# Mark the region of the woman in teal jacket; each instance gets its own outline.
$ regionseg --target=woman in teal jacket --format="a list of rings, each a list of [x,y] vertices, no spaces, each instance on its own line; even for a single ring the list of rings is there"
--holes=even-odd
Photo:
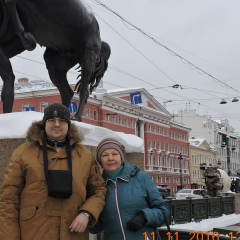
[[[163,211],[168,218],[169,214],[169,210],[148,174],[140,171],[138,167],[134,167],[124,162],[125,150],[124,146],[114,139],[108,138],[100,142],[97,148],[97,160],[103,168],[103,177],[106,182],[107,188],[106,204],[99,218],[98,222],[94,227],[90,229],[90,232],[94,234],[98,233],[103,230],[104,234],[104,240],[138,240],[145,239],[146,233],[152,240],[151,233],[153,236],[155,228],[160,226],[166,221],[162,212]]]

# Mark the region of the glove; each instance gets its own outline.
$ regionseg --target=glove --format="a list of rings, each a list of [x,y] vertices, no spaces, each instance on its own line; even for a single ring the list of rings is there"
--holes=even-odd
[[[127,230],[135,232],[137,231],[145,225],[147,221],[146,220],[143,213],[141,213],[139,214],[134,217],[129,221],[127,223]]]

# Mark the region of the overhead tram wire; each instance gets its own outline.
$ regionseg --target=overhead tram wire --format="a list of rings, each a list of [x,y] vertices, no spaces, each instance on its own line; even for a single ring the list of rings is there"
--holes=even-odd
[[[147,89],[148,91],[152,90],[168,88],[170,87],[173,88],[174,84],[173,86],[157,87],[157,86],[146,81],[127,72],[116,67],[110,64],[109,64],[112,69],[128,76],[136,79],[143,82],[148,84],[154,87],[153,89]],[[22,57],[18,56],[18,57],[23,59],[26,60],[36,63],[40,64],[45,65],[44,63],[37,61]],[[105,81],[105,83],[106,83],[113,86],[121,88],[126,88],[119,85],[113,84]],[[43,80],[50,81],[48,80],[31,75],[19,72],[17,73],[19,73],[27,75],[38,78]],[[154,96],[156,98],[160,99],[164,99],[157,96],[151,95]],[[77,75],[78,73],[69,71],[73,74]],[[203,101],[207,101],[210,99],[200,99]],[[182,87],[181,85],[181,89],[187,89],[189,88]],[[201,91],[199,90],[201,89],[194,88],[192,88],[192,89]],[[182,100],[177,100],[180,101],[186,101],[186,99]],[[194,100],[187,99],[187,101],[192,101]],[[225,99],[229,99],[232,97],[229,97]],[[171,94],[175,95],[175,94],[168,92]],[[179,95],[179,97],[180,97],[182,98],[183,97]],[[214,95],[212,94],[212,96],[216,96]],[[217,99],[219,98],[218,96]],[[16,70],[15,72],[17,72]],[[209,95],[211,95],[210,93]],[[196,99],[195,100],[196,102]]]
[[[199,59],[216,67],[222,70],[232,74],[238,77],[236,78],[235,78],[232,80],[239,79],[240,79],[240,75],[229,70],[217,65],[217,64],[211,62],[207,60],[202,58],[195,54],[184,49],[169,42],[163,39],[161,39],[161,40],[174,47],[179,49],[184,52],[190,55],[194,56],[194,57]],[[111,16],[116,16],[117,18],[120,17],[115,15],[117,14],[110,14],[113,13],[108,10],[109,11],[104,11],[103,9],[96,6],[96,4],[94,5],[90,4],[88,5],[94,6],[94,8],[98,9],[98,10],[110,15]],[[128,29],[133,30],[137,30],[135,29],[131,29],[127,27],[129,26],[125,25]],[[156,38],[159,38],[160,39],[158,36],[154,36],[153,34],[150,34]],[[232,79],[227,79],[230,80]]]
[[[220,111],[203,104],[198,102],[196,102],[196,100],[189,99],[182,96],[178,94],[174,93],[171,92],[165,89],[166,88],[168,87],[164,87],[160,89],[162,89],[162,90],[167,92],[168,93],[172,95],[177,96],[184,99],[185,100],[175,100],[178,101],[185,101],[192,102],[197,104],[201,104],[200,105],[213,111],[214,112],[216,112],[222,114],[224,116],[228,117],[228,116],[233,119],[240,119],[240,118],[233,115],[225,114],[225,112]],[[163,99],[157,96],[155,96],[151,94],[154,98],[161,99]],[[105,83],[106,83],[110,85],[113,85],[110,83],[105,81]],[[153,85],[152,83],[151,85]],[[124,86],[123,88],[125,88]]]
[[[234,88],[222,81],[216,78],[210,74],[198,67],[197,66],[181,56],[166,46],[161,43],[151,36],[144,31],[133,24],[111,9],[109,7],[102,3],[98,0],[91,0],[93,1],[105,8],[120,18],[120,19],[128,24],[141,33],[146,37],[152,40],[155,44],[160,46],[164,48],[172,55],[177,57],[184,63],[189,64],[191,70],[191,67],[194,71],[195,69],[200,73],[198,74],[206,75],[210,77],[214,80],[226,87],[236,92],[240,93],[240,91]]]
[[[147,82],[147,81],[133,75],[129,73],[114,66],[110,64],[108,65],[111,66],[112,69],[128,76],[134,78],[138,80],[154,87],[155,87],[155,85],[151,83]],[[158,89],[165,88],[167,87],[158,87]],[[170,87],[172,87],[171,85]]]
[[[152,61],[141,52],[134,46],[125,38],[118,32],[105,21],[105,20],[95,13],[96,17],[97,15],[99,19],[100,19],[109,27],[123,39],[133,48],[148,61],[155,67],[164,75],[170,80],[174,83],[177,84],[174,80],[170,77],[162,70]]]
[[[208,109],[212,110],[214,112],[220,113],[224,116],[231,116],[235,119],[239,119],[240,121],[240,117],[239,117],[232,115],[227,114],[224,112],[218,110],[214,108],[212,108],[207,105],[205,105],[201,103],[197,102],[193,100],[191,100],[180,95],[175,93],[174,94],[171,92],[165,89],[161,89],[164,91],[179,97],[186,99],[186,101],[191,102],[193,102],[199,104]]]
[[[109,68],[113,68],[112,69],[121,73],[127,76],[134,78],[138,80],[154,87],[156,88],[154,89],[158,89],[167,88],[165,87],[158,87],[155,85],[148,82],[147,81],[133,75],[132,74],[125,71],[111,64],[109,64]],[[45,63],[44,63],[30,59],[24,57],[18,56],[15,57],[21,58],[25,60],[29,61],[43,65],[45,65]],[[26,74],[27,75],[30,76],[44,80],[45,80],[45,79],[37,77],[33,75]],[[77,75],[80,74],[72,71],[70,71],[68,72],[76,75]],[[17,72],[19,71],[13,71],[15,72],[22,73],[20,74],[24,74],[26,73]],[[49,81],[50,80],[51,82],[50,78],[49,80],[46,81]],[[173,86],[168,86],[171,87]],[[111,84],[110,82],[109,84]]]
[[[121,72],[126,75],[130,76],[137,79],[150,85],[154,86],[156,86],[142,79],[136,77],[131,74],[128,73],[116,67],[115,67],[112,65],[113,68],[115,68],[115,70]],[[43,63],[32,60],[32,62],[39,63],[43,65],[46,65]],[[157,87],[154,89],[167,88],[165,87]],[[27,58],[21,57],[19,57],[27,60],[28,60]],[[76,74],[76,73],[69,71],[71,73]],[[129,43],[126,39],[125,40]],[[135,47],[134,48],[138,51]],[[105,22],[103,19],[102,20]],[[120,36],[122,37],[121,34]],[[182,86],[181,88],[183,89]],[[196,88],[195,90],[197,90]],[[132,47],[132,44],[131,45]]]
[[[126,75],[131,77],[148,84],[154,87],[153,89],[147,89],[148,91],[151,90],[160,89],[169,88],[169,87],[173,88],[174,84],[173,86],[159,87],[144,80],[129,73],[116,67],[112,65],[111,65],[110,68],[112,67],[112,69]],[[18,56],[16,56],[25,60],[32,61],[32,62],[44,65],[46,64],[37,61],[22,57]],[[106,81],[104,82],[115,87],[126,88],[119,85],[113,84]],[[177,95],[182,98],[184,98],[184,100],[177,100],[180,101],[186,101],[194,102],[193,100],[187,99],[181,96],[181,95]],[[38,78],[44,80],[46,80],[32,75],[26,74],[27,75]],[[172,93],[168,91],[167,92],[175,96],[178,94],[175,93]],[[151,95],[158,99],[164,99],[157,96]],[[78,75],[78,73],[69,71],[73,74]],[[26,73],[21,73],[21,72],[19,73],[24,74]],[[15,72],[17,72],[16,70]]]
[[[28,76],[33,77],[40,80],[44,80],[48,82],[50,81],[51,83],[51,80],[50,79],[46,79],[32,75],[17,71],[13,70],[13,72]]]
[[[172,95],[177,96],[181,98],[185,99],[185,101],[192,102],[199,104],[200,103],[193,100],[191,100],[175,93],[173,93],[165,89],[163,88],[165,87],[159,87],[153,84],[147,82],[124,71],[119,69],[120,68],[114,67],[115,68],[114,70],[118,71],[123,74],[127,74],[131,77],[133,77],[150,85],[154,87],[156,88],[154,89],[161,89]],[[223,112],[215,110],[215,109],[210,107],[203,104],[201,104],[202,106],[207,108],[215,112],[221,113],[223,115],[230,116],[228,115],[227,115]],[[22,58],[26,60],[34,62],[39,64],[43,64],[44,65],[43,63],[39,62],[29,59],[18,56],[16,56]],[[127,87],[124,87],[110,83],[105,81],[106,84],[112,85],[118,87],[125,88]],[[151,95],[156,98],[160,99],[162,99],[157,96]],[[239,119],[239,118],[235,116],[231,116],[235,119]],[[73,74],[78,75],[77,73],[73,72],[72,72]],[[34,77],[41,79],[43,79],[35,76]],[[180,99],[179,101],[181,101]]]

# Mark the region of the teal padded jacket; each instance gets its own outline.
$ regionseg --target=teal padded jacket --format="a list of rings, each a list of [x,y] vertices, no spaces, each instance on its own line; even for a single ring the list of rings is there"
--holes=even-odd
[[[104,240],[137,240],[144,239],[144,233],[148,233],[150,237],[155,227],[160,227],[165,221],[164,215],[162,213],[163,210],[168,218],[169,214],[169,210],[158,190],[148,174],[141,171],[138,167],[134,167],[126,163],[123,163],[123,170],[114,182],[112,179],[105,179],[107,187],[106,205],[100,215],[98,223],[94,227],[90,229],[90,232],[94,234],[98,233],[103,230],[104,232]],[[142,211],[147,221],[146,225],[136,232],[132,232],[126,229],[126,223]]]

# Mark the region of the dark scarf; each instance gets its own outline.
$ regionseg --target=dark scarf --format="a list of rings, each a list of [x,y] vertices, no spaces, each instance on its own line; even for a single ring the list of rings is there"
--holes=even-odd
[[[54,147],[60,147],[61,148],[65,146],[66,144],[66,140],[62,141],[58,141],[52,140],[48,138],[46,138],[46,143],[51,146]]]

